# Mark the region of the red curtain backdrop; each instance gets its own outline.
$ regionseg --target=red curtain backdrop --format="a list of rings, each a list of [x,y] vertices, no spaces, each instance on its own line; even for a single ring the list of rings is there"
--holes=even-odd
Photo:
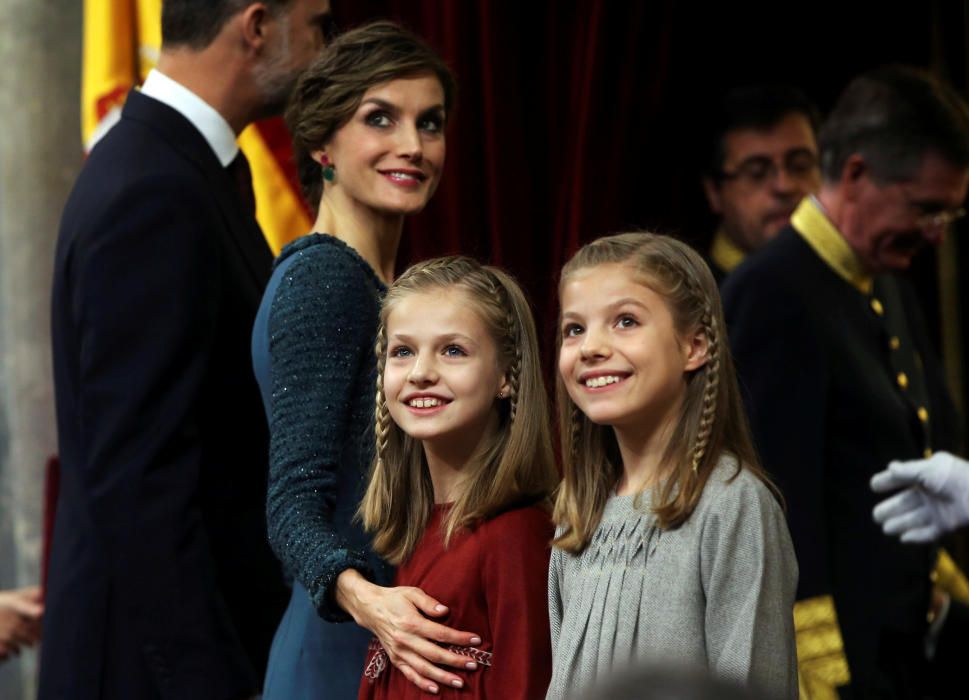
[[[937,68],[960,87],[966,87],[966,2],[910,0],[898,5],[824,0],[806,5],[677,2],[666,0],[333,0],[337,22],[343,29],[377,17],[398,20],[422,36],[444,56],[459,79],[458,105],[448,129],[448,164],[438,193],[425,212],[407,223],[400,264],[446,253],[463,252],[507,268],[525,285],[534,306],[547,357],[551,361],[556,311],[555,286],[560,266],[579,244],[610,232],[640,227],[675,234],[704,247],[714,227],[697,179],[707,108],[724,89],[748,82],[785,82],[801,86],[825,111],[852,75],[887,62],[900,62]],[[915,270],[931,310],[938,305],[931,255]]]

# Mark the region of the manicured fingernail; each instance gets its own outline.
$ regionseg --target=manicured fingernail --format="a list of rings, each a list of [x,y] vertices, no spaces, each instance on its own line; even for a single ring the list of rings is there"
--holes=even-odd
[[[477,664],[474,662],[467,662],[466,664],[466,668],[470,670],[474,670],[477,668]]]
[[[439,612],[443,612],[447,611],[447,607],[443,605],[439,604],[435,606],[435,611]]]
[[[437,686],[432,684],[430,684],[426,687],[428,691],[435,694],[439,692],[439,690]]]
[[[460,679],[455,679],[451,681],[451,685],[457,688],[461,688],[463,687],[463,683]]]
[[[470,638],[470,644],[474,645],[481,644],[482,640],[480,637],[474,637]]]

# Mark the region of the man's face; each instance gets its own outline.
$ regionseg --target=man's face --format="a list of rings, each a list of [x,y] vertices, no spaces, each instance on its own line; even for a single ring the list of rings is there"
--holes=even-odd
[[[938,245],[942,240],[948,224],[958,216],[966,197],[969,186],[969,169],[957,168],[933,152],[924,157],[914,176],[906,181],[880,184],[871,179],[866,170],[852,187],[853,208],[841,226],[843,235],[863,264],[870,272],[875,273],[903,270],[908,268],[914,255],[927,245]]]
[[[742,128],[727,132],[724,138],[724,163],[720,181],[705,180],[705,189],[711,209],[722,217],[722,226],[726,234],[745,252],[750,252],[764,245],[789,223],[791,214],[804,196],[817,191],[820,185],[816,139],[809,120],[801,113],[790,113],[769,129]]]
[[[330,0],[293,0],[289,5],[277,11],[272,17],[270,34],[263,59],[255,68],[255,78],[264,99],[264,116],[272,116],[282,112],[299,76],[309,65],[323,47],[332,21]]]

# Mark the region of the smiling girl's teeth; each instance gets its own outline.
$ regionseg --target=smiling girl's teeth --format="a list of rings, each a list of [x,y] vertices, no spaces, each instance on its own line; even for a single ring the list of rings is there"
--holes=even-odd
[[[610,384],[621,382],[621,377],[613,375],[608,376],[602,376],[590,378],[585,381],[585,385],[590,388],[595,388],[604,386]]]
[[[393,179],[398,180],[406,180],[411,181],[419,179],[412,174],[395,171],[391,171],[386,174]]]
[[[435,398],[417,398],[409,401],[407,405],[417,408],[426,408],[439,406],[444,404],[442,400]]]

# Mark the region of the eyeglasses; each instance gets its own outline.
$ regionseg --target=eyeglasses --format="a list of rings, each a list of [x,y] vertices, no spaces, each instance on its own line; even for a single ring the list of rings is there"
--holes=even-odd
[[[784,156],[783,161],[779,164],[772,158],[765,156],[753,156],[744,160],[731,171],[725,170],[720,171],[719,176],[720,180],[737,180],[756,187],[761,187],[774,180],[782,168],[789,178],[796,180],[805,180],[816,175],[818,168],[818,161],[816,155],[808,151],[795,151]]]
[[[929,213],[919,216],[916,221],[919,228],[935,230],[942,228],[946,228],[966,215],[966,211],[963,207],[958,209],[948,210],[935,213]]]
[[[902,184],[902,194],[908,205],[916,214],[915,223],[918,228],[924,231],[938,231],[946,228],[966,215],[966,210],[961,207],[943,209],[941,203],[936,201],[925,201],[911,195]]]

